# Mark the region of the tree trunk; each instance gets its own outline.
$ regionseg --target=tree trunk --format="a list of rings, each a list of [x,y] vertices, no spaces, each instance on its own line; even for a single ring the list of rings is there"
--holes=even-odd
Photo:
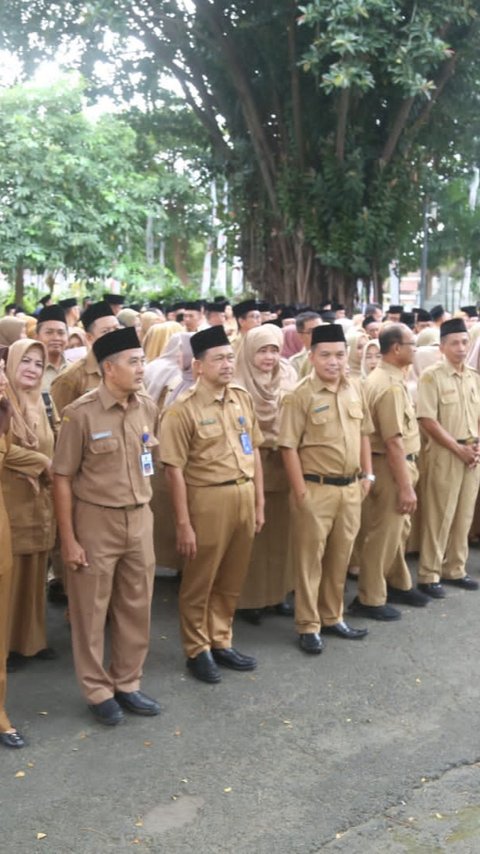
[[[188,286],[189,282],[188,273],[185,264],[185,241],[180,238],[174,236],[172,239],[173,247],[173,260],[175,273],[184,285]]]
[[[20,306],[23,302],[24,294],[24,270],[22,262],[18,262],[15,271],[15,303]]]

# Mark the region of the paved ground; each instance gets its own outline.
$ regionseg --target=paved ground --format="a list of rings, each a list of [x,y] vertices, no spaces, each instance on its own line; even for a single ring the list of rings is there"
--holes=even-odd
[[[324,654],[312,659],[296,650],[292,621],[271,615],[260,628],[237,624],[236,643],[241,650],[258,655],[259,667],[255,674],[226,673],[218,686],[202,685],[185,674],[178,638],[175,581],[156,579],[152,644],[142,687],[161,700],[164,710],[160,719],[128,718],[126,725],[110,730],[96,725],[80,699],[72,671],[68,632],[59,609],[50,609],[51,641],[62,656],[54,663],[34,662],[10,677],[8,706],[15,721],[31,743],[24,751],[0,751],[0,852],[7,854],[105,854],[128,851],[209,854],[313,854],[323,851],[375,854],[403,852],[480,852],[480,733],[478,724],[480,692],[480,594],[450,589],[447,601],[431,603],[426,610],[404,609],[402,621],[388,625],[370,623],[370,636],[362,643],[329,638]],[[480,576],[480,551],[472,551],[470,572]],[[354,584],[348,583],[347,603],[354,594]]]

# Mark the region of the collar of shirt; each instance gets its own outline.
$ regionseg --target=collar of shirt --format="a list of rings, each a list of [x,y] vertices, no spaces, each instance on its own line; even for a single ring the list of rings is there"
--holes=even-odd
[[[45,370],[49,369],[52,370],[57,373],[65,367],[66,367],[68,363],[67,362],[65,357],[62,352],[62,355],[59,367],[57,367],[48,361],[48,358],[45,368]]]
[[[89,350],[85,359],[85,369],[86,373],[91,374],[97,374],[101,376],[100,368],[94,354],[93,349]]]
[[[465,369],[465,365],[463,365],[463,369],[459,370],[443,355],[443,361],[447,374],[450,376],[456,375],[463,379],[466,373]]]
[[[195,393],[201,404],[206,406],[215,402],[218,402],[222,404],[231,401],[233,398],[229,386],[225,386],[223,389],[216,392],[206,385],[199,379],[195,386]]]
[[[120,405],[123,410],[123,407],[119,401],[115,398],[102,381],[98,389],[99,399],[103,406],[107,410],[112,408],[116,405]],[[127,408],[135,407],[136,409],[139,405],[139,401],[134,392],[129,395]]]
[[[312,375],[312,379],[313,391],[317,393],[325,390],[332,393],[337,393],[341,389],[349,386],[348,378],[342,377],[336,389],[329,385],[323,380],[319,377],[317,373],[313,369]]]
[[[399,368],[387,362],[382,361],[377,367],[378,370],[382,370],[389,374],[393,378],[397,379],[403,383],[405,382],[405,374],[402,368]]]

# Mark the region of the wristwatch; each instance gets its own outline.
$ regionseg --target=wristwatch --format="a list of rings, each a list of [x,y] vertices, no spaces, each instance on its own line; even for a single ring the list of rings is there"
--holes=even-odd
[[[369,474],[364,473],[361,478],[369,481],[373,483],[375,483],[376,479],[376,476],[372,473],[367,473]]]

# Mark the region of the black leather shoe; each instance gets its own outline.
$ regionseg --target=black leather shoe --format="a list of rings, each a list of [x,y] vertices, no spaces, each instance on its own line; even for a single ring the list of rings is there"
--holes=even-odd
[[[447,596],[444,588],[442,584],[437,582],[438,583],[421,583],[417,584],[417,589],[431,598],[436,599],[443,599]]]
[[[309,633],[303,633],[299,635],[299,644],[301,649],[308,654],[320,654],[323,649],[323,643],[319,634],[311,632]]]
[[[58,658],[58,654],[56,652],[53,648],[48,647],[43,649],[42,649],[37,652],[34,657],[37,659],[47,661],[55,660]]]
[[[15,730],[15,731],[8,733],[6,732],[0,733],[0,743],[7,747],[17,749],[25,747],[25,742],[23,738],[19,732]]]
[[[117,701],[113,697],[97,704],[92,704],[88,706],[97,721],[107,726],[114,726],[119,724],[125,720],[124,715]]]
[[[467,575],[457,579],[451,579],[443,578],[441,579],[443,584],[447,584],[471,591],[478,590],[479,586],[479,583],[467,574]]]
[[[273,610],[277,615],[287,617],[294,617],[294,608],[291,604],[286,601],[284,601],[274,606]]]
[[[141,691],[135,691],[131,692],[115,692],[115,698],[120,706],[133,713],[145,716],[154,716],[160,714],[161,709],[157,701],[150,698]]]
[[[244,655],[233,648],[213,648],[211,651],[215,662],[219,665],[238,671],[250,671],[256,669],[257,665],[256,659],[250,656]]]
[[[345,622],[343,621],[336,624],[325,626],[323,626],[321,630],[322,634],[330,634],[338,636],[345,639],[351,639],[351,640],[364,638],[368,633],[368,629],[365,628],[361,629],[357,629],[350,626]]]
[[[262,609],[257,608],[255,609],[238,609],[236,613],[242,619],[246,622],[252,625],[260,625],[262,621],[263,611]]]
[[[187,667],[194,677],[202,681],[213,684],[221,681],[221,675],[212,656],[211,652],[207,650],[192,658],[188,658],[186,663]]]
[[[387,602],[391,602],[399,604],[409,605],[415,607],[425,607],[429,601],[428,595],[421,591],[413,588],[405,590],[387,586]]]
[[[401,612],[387,604],[379,606],[372,606],[361,603],[357,596],[349,606],[349,612],[354,616],[359,616],[380,621],[392,621],[401,619]]]

